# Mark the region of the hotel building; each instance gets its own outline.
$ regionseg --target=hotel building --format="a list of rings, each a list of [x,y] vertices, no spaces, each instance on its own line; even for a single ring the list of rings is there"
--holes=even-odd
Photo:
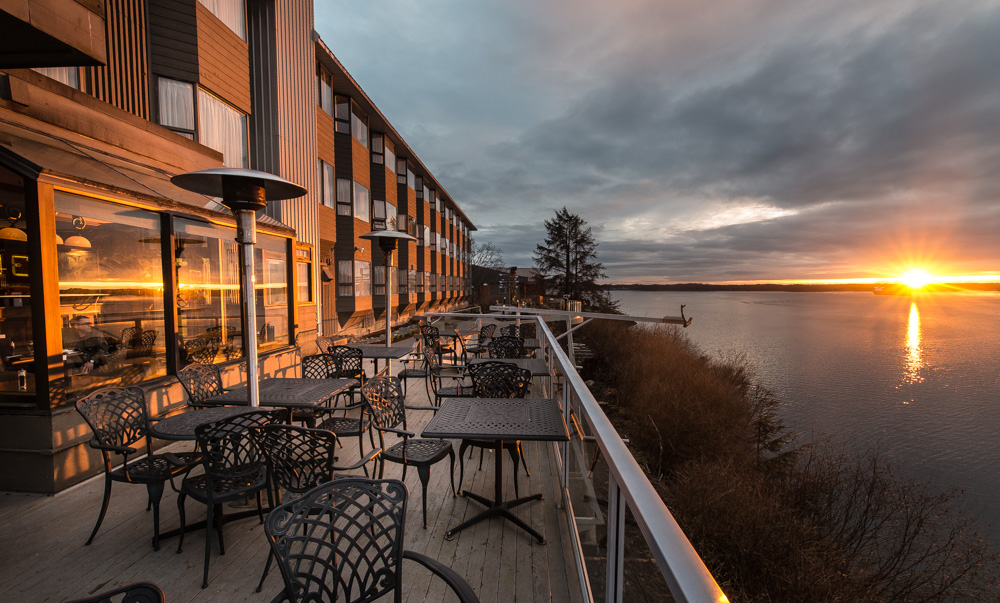
[[[264,375],[293,366],[302,353],[313,352],[315,336],[350,337],[376,331],[385,318],[385,286],[392,282],[393,321],[405,322],[421,311],[462,307],[469,298],[469,235],[476,227],[314,31],[312,0],[4,0],[0,5],[0,221],[0,490],[55,492],[101,471],[100,455],[87,445],[92,433],[72,407],[76,398],[103,386],[135,385],[144,389],[154,415],[185,405],[185,395],[174,375],[191,362],[220,363],[228,381],[239,380],[242,333],[235,221],[219,201],[180,189],[169,182],[172,175],[225,165],[267,171],[307,188],[306,197],[271,204],[258,217],[255,287],[258,338]],[[401,229],[416,238],[399,250],[387,275],[381,251],[359,236],[378,229]]]

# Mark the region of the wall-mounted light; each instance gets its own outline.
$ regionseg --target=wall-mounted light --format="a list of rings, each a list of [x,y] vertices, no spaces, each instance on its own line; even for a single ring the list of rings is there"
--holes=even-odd
[[[19,208],[15,206],[8,205],[3,208],[10,223],[8,227],[0,229],[0,239],[15,241],[26,241],[27,237],[26,233],[15,226],[16,222],[21,218],[22,214]]]

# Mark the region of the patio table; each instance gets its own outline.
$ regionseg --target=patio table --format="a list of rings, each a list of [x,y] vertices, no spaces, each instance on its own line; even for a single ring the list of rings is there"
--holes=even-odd
[[[234,416],[252,411],[249,407],[227,406],[196,409],[161,419],[153,423],[150,428],[150,435],[157,438],[167,440],[195,440],[195,428],[200,425],[230,418]]]
[[[569,441],[569,433],[558,402],[554,399],[460,398],[446,398],[439,409],[422,431],[421,437],[457,439],[480,439],[495,440],[497,452],[494,456],[495,471],[493,499],[463,489],[463,495],[484,505],[486,509],[470,519],[448,530],[445,538],[450,539],[460,531],[483,520],[498,516],[508,520],[535,537],[539,544],[545,544],[544,537],[509,510],[515,507],[542,498],[541,493],[504,501],[502,489],[503,479],[502,444],[504,440]]]
[[[307,409],[314,409],[328,400],[358,384],[357,379],[322,379],[270,377],[259,380],[259,404],[262,406],[287,408],[292,410]],[[243,385],[229,390],[224,393],[208,399],[205,404],[234,405],[246,405],[248,401],[247,386]]]
[[[386,346],[383,344],[348,344],[348,347],[359,349],[362,351],[363,358],[373,359],[375,373],[378,373],[378,360],[382,359],[386,360],[387,364],[394,359],[399,359],[413,351],[414,345],[412,344]]]

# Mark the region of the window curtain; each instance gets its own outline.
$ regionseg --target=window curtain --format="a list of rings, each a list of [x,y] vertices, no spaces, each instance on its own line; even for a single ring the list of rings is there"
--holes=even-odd
[[[159,123],[167,128],[176,128],[191,131],[195,131],[194,114],[194,97],[193,84],[160,77],[158,81]]]
[[[199,142],[224,154],[224,164],[228,167],[248,167],[248,140],[246,115],[240,112],[203,90],[199,90]]]
[[[242,39],[246,42],[245,9],[243,0],[199,0],[207,9]]]

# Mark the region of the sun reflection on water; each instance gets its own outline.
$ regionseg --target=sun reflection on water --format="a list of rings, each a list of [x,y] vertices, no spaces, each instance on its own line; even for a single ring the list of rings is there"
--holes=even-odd
[[[924,368],[924,363],[922,358],[921,341],[921,333],[920,316],[916,302],[911,302],[906,339],[906,351],[904,377],[906,383],[918,383],[923,381],[923,377],[920,370]]]

